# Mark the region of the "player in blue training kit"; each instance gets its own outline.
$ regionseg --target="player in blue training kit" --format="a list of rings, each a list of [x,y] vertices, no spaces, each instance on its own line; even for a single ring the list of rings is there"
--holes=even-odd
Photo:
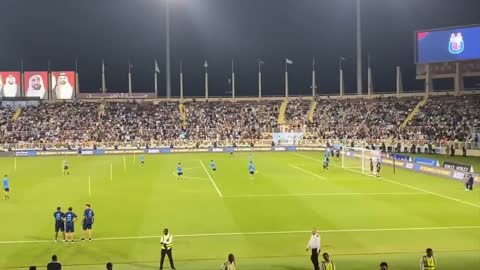
[[[229,149],[230,157],[233,157],[234,155],[234,148],[233,147]]]
[[[250,160],[249,164],[249,168],[250,178],[253,179],[255,171],[255,168],[252,160],[251,162]]]
[[[63,162],[63,174],[65,175],[69,175],[69,167],[68,162],[69,161],[65,160]]]
[[[329,161],[329,157],[327,156],[325,156],[323,165],[323,169],[328,171]]]
[[[92,209],[90,204],[86,204],[86,208],[84,212],[83,222],[82,226],[86,236],[88,235],[88,238],[90,242],[92,239],[92,228],[94,221],[94,213]],[[85,237],[80,240],[85,241]]]
[[[216,173],[216,165],[214,161],[212,160],[211,159],[210,166],[214,174]]]
[[[70,241],[69,240],[69,238],[72,244],[74,241],[74,223],[77,219],[77,215],[76,214],[72,212],[72,207],[70,207],[68,208],[68,212],[66,212],[64,216],[65,224],[66,242]]]
[[[3,181],[4,196],[4,200],[6,200],[10,199],[9,193],[10,191],[9,180],[7,176],[8,175],[5,175]]]
[[[144,155],[140,155],[140,161],[141,167],[144,167],[145,161],[145,156]]]
[[[54,242],[57,242],[58,236],[58,232],[61,231],[63,235],[63,241],[65,241],[65,224],[64,222],[65,214],[61,211],[61,207],[57,207],[57,209],[53,214],[55,222],[55,237]]]
[[[176,171],[177,171],[177,180],[183,180],[183,170],[181,164],[182,163],[178,163]]]

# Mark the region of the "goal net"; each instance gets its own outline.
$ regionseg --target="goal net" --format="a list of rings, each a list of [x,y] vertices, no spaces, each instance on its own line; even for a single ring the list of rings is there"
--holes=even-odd
[[[380,150],[371,150],[362,148],[348,147],[344,147],[342,154],[342,168],[357,171],[363,174],[370,174],[370,160],[371,158],[375,169],[376,163],[382,161],[382,156]]]

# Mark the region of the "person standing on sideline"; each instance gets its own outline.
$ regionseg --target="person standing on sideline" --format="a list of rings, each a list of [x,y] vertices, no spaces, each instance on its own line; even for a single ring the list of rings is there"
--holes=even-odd
[[[420,270],[435,270],[436,266],[436,261],[433,255],[433,251],[431,248],[427,248],[426,251],[426,255],[425,255],[421,258],[420,265]]]
[[[61,210],[61,207],[57,207],[57,209],[53,214],[55,221],[55,237],[54,242],[57,242],[58,236],[58,232],[61,231],[63,235],[63,241],[65,241],[65,225],[64,221],[65,215]]]
[[[106,270],[113,270],[113,264],[110,262],[109,261],[106,265]]]
[[[221,270],[236,270],[236,268],[235,259],[233,254],[229,254],[226,262],[223,263]]]
[[[53,255],[52,257],[52,261],[47,264],[47,270],[61,270],[62,268],[62,267],[61,263],[59,263],[56,255]]]
[[[388,266],[387,262],[381,262],[380,265],[380,270],[388,270]]]
[[[65,224],[66,242],[71,241],[70,243],[74,243],[74,223],[77,219],[77,215],[71,211],[74,209],[71,207],[69,207],[68,209],[68,213],[67,211],[64,216]]]
[[[165,234],[161,237],[160,241],[162,245],[161,251],[160,270],[162,270],[164,261],[165,255],[167,255],[169,260],[170,266],[171,269],[175,269],[174,265],[172,252],[173,242],[173,238],[169,233],[169,231],[166,227],[163,232]]]
[[[312,228],[312,233],[307,245],[306,251],[311,250],[311,261],[314,267],[314,270],[319,270],[319,263],[318,258],[320,251],[321,247],[320,246],[320,237],[318,233],[317,232],[316,228]]]
[[[323,259],[321,266],[322,264],[322,270],[336,270],[335,264],[334,264],[333,260],[331,260],[328,253],[323,253],[323,256],[322,254],[324,261]]]
[[[88,240],[91,241],[92,239],[92,228],[94,221],[95,216],[90,204],[86,204],[86,208],[84,211],[84,215],[82,224],[84,232],[84,238],[80,239],[83,241],[85,241],[85,239],[88,235]]]

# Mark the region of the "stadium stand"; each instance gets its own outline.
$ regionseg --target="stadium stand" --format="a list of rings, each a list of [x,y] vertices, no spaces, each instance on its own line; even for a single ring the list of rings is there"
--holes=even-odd
[[[341,138],[354,139],[380,139],[399,138],[399,127],[410,111],[419,103],[420,97],[407,97],[403,98],[389,97],[380,97],[372,99],[355,98],[353,99],[320,99],[311,125],[313,133],[319,138],[328,139],[337,139]]]
[[[426,104],[409,124],[407,130],[406,137],[412,139],[438,140],[472,142],[474,138],[469,128],[480,126],[480,95],[458,96],[445,95],[443,96],[431,96]]]
[[[305,125],[308,123],[307,119],[307,115],[309,110],[311,101],[298,98],[291,101],[289,101],[286,112],[286,119],[288,124],[298,127]]]
[[[387,140],[396,141],[415,140],[422,144],[432,141],[456,141],[473,142],[475,138],[471,128],[480,126],[480,95],[456,96],[431,96],[409,122],[407,117],[424,96],[406,97],[344,98],[318,98],[312,124],[307,120],[311,105],[311,100],[294,99],[288,102],[285,114],[287,125],[279,125],[278,120],[282,101],[278,100],[220,101],[197,102],[189,101],[182,105],[175,101],[71,102],[42,103],[37,106],[25,106],[19,116],[14,119],[15,109],[7,106],[0,109],[0,141],[4,144],[36,143],[38,148],[45,143],[74,145],[85,142],[121,145],[122,143],[168,145],[222,144],[242,141],[247,144],[255,140],[263,140],[268,143],[274,130],[300,130],[305,132],[305,139],[326,140]],[[406,128],[401,127],[407,118],[408,124]]]
[[[277,119],[280,103],[276,101],[248,102],[240,102],[234,103],[226,101],[218,102],[192,102],[186,104],[187,117],[186,122],[186,138],[192,140],[229,140],[252,139],[264,139],[268,137],[262,134],[270,131],[277,126]]]

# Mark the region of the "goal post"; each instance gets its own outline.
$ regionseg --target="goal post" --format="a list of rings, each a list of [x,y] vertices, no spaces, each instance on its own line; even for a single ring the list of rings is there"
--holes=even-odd
[[[370,174],[370,160],[371,158],[375,165],[377,162],[382,161],[382,155],[380,150],[372,150],[364,148],[352,147],[344,147],[342,153],[342,168],[357,171],[363,174]]]

